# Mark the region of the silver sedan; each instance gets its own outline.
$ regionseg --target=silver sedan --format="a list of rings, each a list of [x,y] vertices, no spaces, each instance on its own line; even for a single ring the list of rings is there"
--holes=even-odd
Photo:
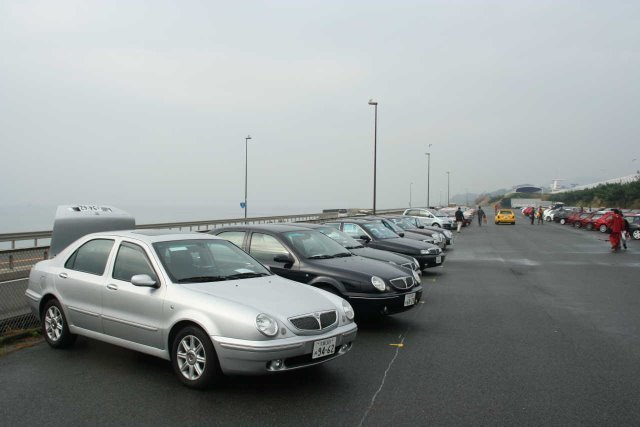
[[[45,339],[52,348],[70,347],[78,334],[170,360],[179,379],[189,387],[204,388],[215,382],[223,374],[260,374],[301,368],[329,361],[349,351],[357,331],[352,307],[343,299],[316,288],[304,286],[272,274],[268,269],[231,243],[211,235],[155,230],[139,230],[96,233],[84,236],[63,250],[53,259],[40,262],[32,269],[26,294],[34,314],[40,318]]]

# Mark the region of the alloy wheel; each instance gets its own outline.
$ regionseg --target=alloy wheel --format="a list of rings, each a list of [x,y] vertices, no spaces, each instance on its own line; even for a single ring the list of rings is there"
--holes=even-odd
[[[46,311],[44,320],[45,326],[45,330],[48,338],[53,342],[59,341],[62,335],[64,322],[62,314],[57,306],[53,305]]]
[[[179,343],[176,356],[179,370],[185,378],[192,381],[200,378],[204,371],[206,366],[206,354],[204,346],[198,338],[192,335],[186,335]]]

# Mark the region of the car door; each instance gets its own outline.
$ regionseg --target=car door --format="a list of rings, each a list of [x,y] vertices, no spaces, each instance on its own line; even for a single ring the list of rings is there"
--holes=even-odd
[[[67,259],[55,278],[56,287],[62,303],[67,309],[68,320],[71,325],[87,330],[97,332],[102,332],[101,311],[101,291],[106,283],[105,271],[115,240],[100,238],[90,240],[81,246]]]
[[[294,280],[301,281],[298,273],[299,267],[299,263],[296,257],[275,237],[268,234],[257,232],[252,232],[248,244],[249,254],[263,264],[269,267],[272,272],[280,276]],[[290,256],[293,262],[289,263],[277,262],[274,259],[278,256]]]
[[[109,279],[102,289],[103,307],[102,315],[104,333],[108,335],[128,341],[157,348],[163,348],[163,307],[166,284],[161,283],[156,269],[153,265],[145,248],[137,243],[126,241],[122,241],[118,247]],[[147,274],[155,281],[158,287],[136,286],[131,283],[131,277],[140,274]]]

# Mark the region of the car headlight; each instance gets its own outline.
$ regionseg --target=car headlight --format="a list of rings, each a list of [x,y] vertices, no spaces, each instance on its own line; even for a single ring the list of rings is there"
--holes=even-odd
[[[375,288],[381,291],[385,291],[386,289],[386,285],[383,279],[380,278],[376,276],[372,276],[371,278],[371,282]]]
[[[256,326],[259,331],[265,335],[271,337],[275,336],[278,332],[278,324],[276,320],[269,316],[261,312],[256,318]]]
[[[417,283],[421,283],[421,277],[417,270],[416,272],[414,269],[413,274],[414,278]]]
[[[427,249],[422,249],[424,250],[420,250],[420,254],[426,255],[424,254],[429,254],[429,250]]]
[[[418,270],[420,267],[420,265],[417,259],[413,258],[412,259],[414,264],[417,268]]]
[[[353,320],[355,315],[352,306],[345,300],[342,301],[342,306],[346,316],[348,320]]]

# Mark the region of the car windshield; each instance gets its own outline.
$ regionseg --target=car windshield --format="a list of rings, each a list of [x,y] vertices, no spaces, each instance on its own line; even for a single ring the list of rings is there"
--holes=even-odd
[[[302,231],[285,232],[284,236],[287,242],[291,244],[304,258],[311,259],[321,259],[351,256],[351,253],[338,243],[325,235],[319,232],[312,230],[300,230]]]
[[[374,222],[370,223],[365,223],[361,225],[376,239],[383,239],[398,238],[399,236],[395,233],[387,228],[380,222]]]
[[[395,218],[391,218],[391,222],[397,226],[405,230],[409,229],[413,229],[417,228],[415,224],[410,221],[406,219]]]
[[[390,227],[392,231],[399,235],[401,233],[403,233],[403,228],[397,224],[391,221],[386,221],[386,224]]]
[[[223,239],[195,239],[191,240],[178,240],[153,243],[153,246],[163,266],[173,283],[188,283],[209,282],[240,279],[272,275],[269,271],[257,261],[233,244]]]
[[[317,228],[318,231],[335,241],[347,249],[354,249],[363,247],[358,241],[352,238],[347,234],[332,227],[323,227],[321,228]]]

